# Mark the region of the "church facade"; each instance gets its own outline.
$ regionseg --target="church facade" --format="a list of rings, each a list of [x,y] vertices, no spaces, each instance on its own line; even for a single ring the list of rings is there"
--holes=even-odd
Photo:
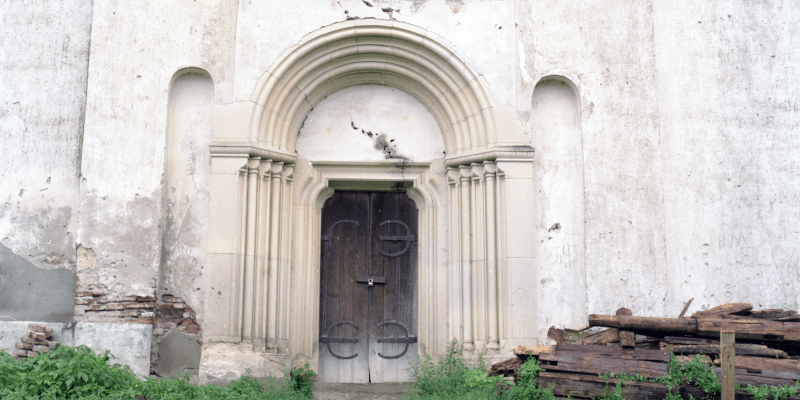
[[[501,361],[518,345],[547,344],[548,327],[582,327],[589,313],[610,313],[625,305],[637,315],[674,316],[691,297],[694,310],[740,300],[764,308],[799,308],[800,223],[798,73],[799,7],[778,2],[669,3],[656,1],[597,2],[484,0],[262,1],[231,0],[95,2],[12,2],[2,5],[2,161],[0,174],[0,331],[12,332],[27,321],[54,323],[65,342],[115,351],[141,375],[196,369],[202,382],[223,382],[247,371],[262,375],[307,363],[327,382],[405,381],[419,354],[442,355],[454,340],[467,351]]]

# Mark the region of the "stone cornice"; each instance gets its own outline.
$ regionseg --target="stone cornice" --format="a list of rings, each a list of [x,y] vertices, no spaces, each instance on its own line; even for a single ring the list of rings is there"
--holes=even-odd
[[[480,163],[486,161],[495,161],[499,159],[509,159],[532,160],[535,152],[533,148],[526,146],[510,146],[508,147],[498,147],[488,150],[476,153],[464,155],[459,155],[445,160],[446,167],[456,167],[462,165],[468,165],[474,163]]]
[[[255,157],[272,160],[276,162],[283,162],[288,164],[292,164],[296,162],[296,155],[289,154],[246,143],[236,142],[215,142],[209,145],[211,156],[234,155],[246,155],[250,157]]]

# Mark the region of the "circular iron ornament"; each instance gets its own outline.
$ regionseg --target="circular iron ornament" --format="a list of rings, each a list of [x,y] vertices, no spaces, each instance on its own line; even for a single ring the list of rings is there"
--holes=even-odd
[[[329,233],[326,235],[321,235],[322,241],[327,241],[328,243],[329,248],[332,248],[332,238],[333,230],[337,224],[345,223],[354,224],[355,226],[359,226],[359,222],[358,221],[350,220],[341,220],[334,222],[329,228]]]
[[[379,343],[405,343],[405,346],[403,350],[400,354],[393,356],[388,356],[384,355],[379,352],[378,356],[385,359],[396,359],[401,357],[405,355],[409,347],[409,344],[417,342],[417,337],[409,336],[407,328],[401,323],[393,321],[387,321],[379,324],[377,326],[379,329],[384,326],[391,325],[395,325],[399,327],[404,333],[405,338],[378,338],[377,341]]]
[[[406,236],[389,236],[379,235],[379,241],[405,241],[405,248],[401,251],[394,253],[383,252],[381,249],[380,254],[390,257],[394,257],[402,255],[406,253],[410,246],[410,242],[415,240],[415,236],[410,234],[411,232],[410,228],[406,224],[401,221],[397,220],[387,220],[380,224],[381,227],[387,224],[392,223],[400,224],[405,228],[406,232]]]
[[[330,326],[324,335],[320,336],[320,343],[327,343],[330,354],[339,359],[351,359],[357,357],[359,353],[349,356],[341,356],[337,354],[333,351],[331,347],[331,343],[358,343],[358,339],[338,338],[334,338],[330,337],[331,332],[335,327],[343,325],[349,325],[353,327],[358,331],[358,326],[348,321],[342,321],[344,322],[339,322]]]

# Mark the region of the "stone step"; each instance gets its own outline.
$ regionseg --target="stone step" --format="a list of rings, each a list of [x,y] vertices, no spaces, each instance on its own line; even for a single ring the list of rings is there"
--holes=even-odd
[[[400,399],[411,390],[409,383],[384,383],[362,384],[340,383],[326,383],[316,382],[313,388],[314,399],[322,399],[326,400],[331,399],[364,400],[393,400]]]

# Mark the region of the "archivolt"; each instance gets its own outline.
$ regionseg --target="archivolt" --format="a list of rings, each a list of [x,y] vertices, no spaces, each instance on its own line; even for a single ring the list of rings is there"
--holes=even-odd
[[[491,102],[485,80],[449,49],[434,39],[432,34],[418,27],[400,22],[369,19],[348,21],[327,26],[304,37],[301,43],[287,50],[262,77],[250,100],[256,104],[251,121],[250,141],[269,148],[294,155],[295,140],[301,124],[314,105],[328,95],[346,87],[363,84],[380,84],[404,90],[422,102],[434,115],[444,136],[445,146],[449,157],[477,152],[495,146],[496,135]]]

